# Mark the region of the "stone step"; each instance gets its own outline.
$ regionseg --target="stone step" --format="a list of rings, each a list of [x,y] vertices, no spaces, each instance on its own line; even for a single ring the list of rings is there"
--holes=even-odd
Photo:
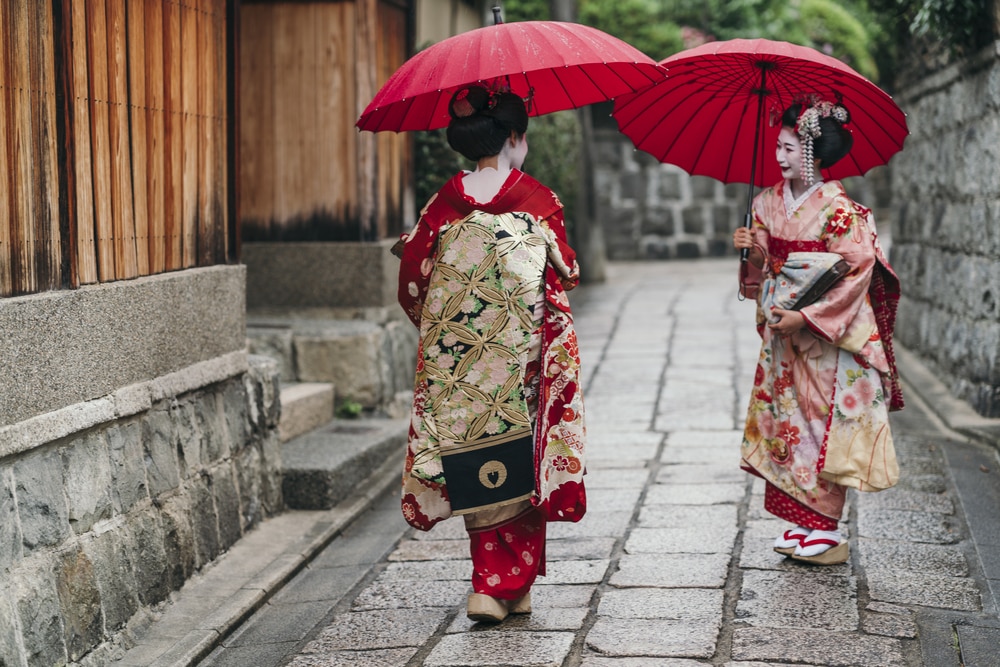
[[[361,419],[334,419],[320,427],[284,443],[282,450],[283,478],[282,486],[286,507],[293,509],[329,509],[346,498],[360,481],[389,459],[396,459],[401,472],[404,460],[408,426],[408,419],[365,418]]]
[[[313,430],[331,421],[334,417],[334,404],[335,392],[333,383],[310,382],[282,384],[280,392],[281,408],[281,415],[278,427],[278,434],[281,442],[286,442],[298,436]]]

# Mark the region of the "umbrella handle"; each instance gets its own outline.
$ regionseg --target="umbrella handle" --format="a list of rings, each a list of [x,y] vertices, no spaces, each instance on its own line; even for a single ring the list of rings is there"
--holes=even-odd
[[[749,248],[742,248],[740,252],[740,259],[741,263],[745,263],[748,261],[749,253]],[[752,220],[749,208],[745,214],[744,227],[748,229],[752,228]]]

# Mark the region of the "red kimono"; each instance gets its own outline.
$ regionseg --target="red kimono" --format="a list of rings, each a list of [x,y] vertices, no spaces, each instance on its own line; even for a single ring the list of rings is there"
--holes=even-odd
[[[567,244],[561,204],[553,192],[526,174],[514,169],[496,196],[488,203],[478,203],[463,193],[461,173],[454,177],[430,200],[404,246],[399,276],[399,302],[420,333],[408,447],[403,477],[402,510],[407,522],[423,531],[454,514],[465,514],[472,542],[475,590],[501,598],[514,599],[525,593],[537,574],[544,574],[544,522],[580,520],[586,509],[584,483],[584,425],[577,342],[565,288],[579,281],[575,253]],[[451,479],[454,494],[471,486],[497,487],[521,474],[527,476],[526,484],[517,494],[490,505],[451,497],[444,461],[457,452],[490,448],[499,453],[504,446],[519,447],[516,457],[473,474]]]

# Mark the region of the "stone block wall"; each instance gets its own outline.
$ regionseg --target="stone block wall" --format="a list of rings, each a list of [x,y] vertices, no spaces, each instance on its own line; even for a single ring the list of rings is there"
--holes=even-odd
[[[2,300],[0,326],[6,345],[0,347],[4,381],[0,387],[0,666],[69,665],[109,665],[173,591],[264,519],[283,510],[277,425],[280,409],[277,363],[246,353],[243,268],[222,266]]]
[[[746,185],[734,184],[727,185],[707,177],[690,176],[681,168],[659,162],[647,153],[636,150],[630,141],[614,129],[595,130],[595,160],[596,218],[602,222],[608,258],[612,260],[690,259],[731,254],[731,233],[743,221],[747,192]]]
[[[276,429],[279,411],[276,363],[268,359],[252,356],[245,371],[202,387],[172,395],[151,384],[149,405],[133,414],[119,414],[104,423],[0,460],[0,591],[0,665],[106,664],[106,657],[129,641],[129,626],[142,623],[144,613],[176,590],[194,573],[219,556],[260,521],[281,511],[280,454]]]
[[[898,204],[894,207],[892,261],[904,287],[896,335],[901,342],[929,362],[957,397],[967,401],[983,416],[1000,418],[1000,42],[969,59],[939,71],[902,91],[896,100],[907,114],[910,132],[903,151],[892,159],[892,186]]]
[[[629,139],[615,130],[604,128],[595,131],[595,160],[596,218],[602,222],[608,258],[614,260],[643,260],[690,259],[736,255],[731,244],[732,231],[744,224],[749,186],[742,184],[724,184],[712,178],[690,175],[678,166],[660,163],[649,154],[635,149]],[[888,214],[886,207],[890,198],[888,170],[875,169],[863,178],[845,179],[844,186],[852,197],[876,210],[876,219],[884,219]]]

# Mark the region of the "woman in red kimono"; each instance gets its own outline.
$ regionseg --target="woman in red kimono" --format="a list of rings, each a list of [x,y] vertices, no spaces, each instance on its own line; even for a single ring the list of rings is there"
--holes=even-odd
[[[893,486],[899,477],[887,412],[903,407],[891,344],[900,285],[880,247],[871,211],[850,199],[839,181],[824,182],[818,174],[848,153],[852,143],[847,109],[841,104],[812,99],[791,105],[783,115],[776,155],[784,180],[760,193],[753,202],[753,229],[740,228],[734,234],[734,247],[749,250],[748,262],[741,267],[741,294],[758,300],[757,323],[763,340],[748,410],[742,446],[742,468],[765,479],[765,510],[796,525],[775,539],[774,550],[795,559],[818,564],[843,563],[849,558],[849,548],[838,528],[848,488],[872,492]],[[765,313],[760,305],[761,279],[777,276],[791,252],[839,253],[851,269],[815,303],[798,310],[775,309]]]
[[[449,145],[478,166],[453,177],[428,202],[402,248],[398,300],[420,332],[413,404],[402,487],[402,511],[407,522],[423,531],[454,514],[463,514],[470,541],[473,592],[468,601],[468,616],[475,621],[500,622],[510,613],[530,613],[530,586],[545,570],[545,529],[547,521],[578,521],[585,513],[583,404],[580,388],[578,347],[566,291],[577,285],[579,273],[574,251],[567,244],[561,203],[552,191],[519,170],[527,152],[527,112],[523,100],[513,94],[474,85],[458,90],[450,102]]]

